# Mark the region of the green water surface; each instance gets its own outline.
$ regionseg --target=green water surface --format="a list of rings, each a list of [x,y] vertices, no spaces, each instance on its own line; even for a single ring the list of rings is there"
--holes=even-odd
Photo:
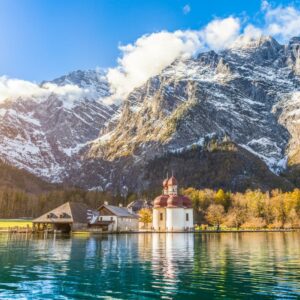
[[[25,235],[0,235],[0,299],[199,299],[300,299],[300,232],[256,233],[164,234],[122,234],[118,235],[58,237],[48,236],[48,238]]]

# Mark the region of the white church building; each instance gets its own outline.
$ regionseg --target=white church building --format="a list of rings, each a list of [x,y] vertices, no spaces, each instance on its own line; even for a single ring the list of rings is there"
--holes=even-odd
[[[156,197],[154,201],[153,214],[153,229],[156,231],[166,231],[170,232],[175,231],[193,231],[193,212],[192,203],[190,199],[186,196],[178,195],[178,186],[176,178],[173,175],[172,177],[163,181],[163,192],[161,196]]]

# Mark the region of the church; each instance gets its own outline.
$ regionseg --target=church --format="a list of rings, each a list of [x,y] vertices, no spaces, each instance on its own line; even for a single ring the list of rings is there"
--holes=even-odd
[[[170,232],[175,231],[193,231],[193,213],[192,202],[188,197],[178,194],[178,184],[176,179],[173,175],[172,177],[168,178],[163,181],[163,190],[162,195],[156,197],[154,201],[153,214],[153,229],[156,231],[166,231]]]

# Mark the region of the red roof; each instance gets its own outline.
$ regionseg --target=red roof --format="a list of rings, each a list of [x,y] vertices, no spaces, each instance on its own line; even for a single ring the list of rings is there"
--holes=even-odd
[[[183,206],[188,208],[192,208],[192,202],[190,198],[186,196],[182,196],[183,202]]]
[[[183,200],[182,196],[174,195],[170,195],[167,201],[167,207],[182,207],[183,205]]]
[[[188,197],[180,195],[168,195],[162,194],[154,199],[154,208],[158,208],[169,207],[167,208],[175,207],[179,207],[192,208],[192,201]],[[165,188],[169,186],[177,185],[177,181],[175,177],[173,175],[172,177],[163,181],[163,187]]]
[[[173,175],[170,179],[169,177],[168,183],[168,187],[169,186],[177,185],[177,181],[175,177]]]
[[[167,206],[167,202],[169,195],[161,195],[157,197],[154,200],[154,208],[165,207]]]
[[[157,197],[156,197],[154,201],[154,208],[158,208],[169,207],[169,208],[174,207],[179,207],[192,208],[192,202],[189,197],[178,195],[161,195]]]

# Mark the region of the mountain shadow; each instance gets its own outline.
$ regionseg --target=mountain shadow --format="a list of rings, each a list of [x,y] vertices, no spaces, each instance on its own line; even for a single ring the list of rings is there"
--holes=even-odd
[[[296,185],[287,177],[279,176],[271,172],[266,164],[256,156],[245,149],[231,142],[227,142],[216,146],[204,149],[200,147],[193,147],[188,151],[176,153],[169,153],[162,157],[154,159],[147,165],[144,178],[152,184],[148,188],[157,190],[160,185],[161,179],[168,173],[172,172],[177,175],[180,183],[181,188],[192,187],[200,189],[206,188],[215,189],[223,188],[225,190],[243,192],[248,189],[259,189],[266,191],[278,188],[285,191],[293,189]]]

